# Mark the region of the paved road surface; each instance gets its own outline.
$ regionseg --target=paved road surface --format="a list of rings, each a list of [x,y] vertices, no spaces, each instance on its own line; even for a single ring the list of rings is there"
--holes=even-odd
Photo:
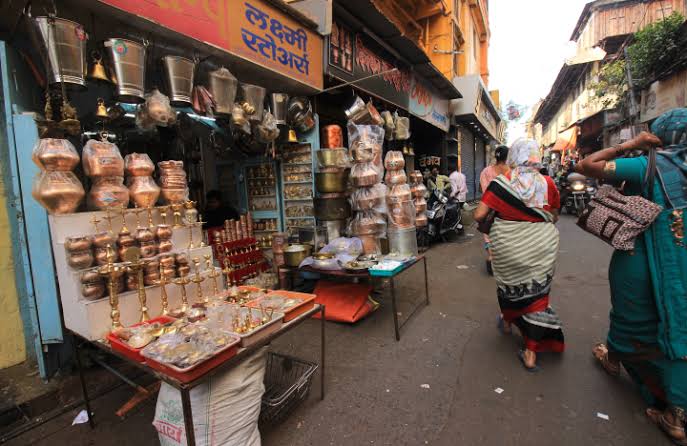
[[[603,374],[591,360],[590,349],[594,342],[605,339],[609,306],[607,268],[611,250],[576,228],[572,219],[564,217],[559,225],[562,237],[560,263],[551,300],[564,321],[568,351],[560,357],[542,356],[540,374],[525,373],[517,360],[518,337],[501,337],[495,329],[497,306],[493,282],[484,272],[481,242],[478,234],[459,243],[436,246],[429,253],[432,303],[407,324],[398,343],[393,338],[392,317],[388,298],[383,298],[380,310],[355,326],[328,324],[327,398],[320,403],[316,392],[281,425],[263,431],[263,444],[268,446],[285,445],[544,445],[607,445],[638,446],[671,444],[643,418],[643,404],[626,377],[615,381]],[[129,389],[122,388],[96,401],[97,430],[92,434],[86,425],[70,427],[75,410],[13,441],[10,445],[31,444],[36,446],[75,445],[111,446],[156,444],[156,434],[150,425],[155,403],[146,404],[122,423],[112,411],[129,397]],[[275,350],[313,359],[318,357],[318,323],[309,323],[274,346]],[[421,298],[420,269],[406,277],[400,287],[408,300]],[[597,416],[598,411],[611,417],[607,422]],[[401,305],[402,318],[407,314],[408,305]],[[499,387],[505,390],[499,395],[493,390]],[[318,389],[318,377],[313,388]]]

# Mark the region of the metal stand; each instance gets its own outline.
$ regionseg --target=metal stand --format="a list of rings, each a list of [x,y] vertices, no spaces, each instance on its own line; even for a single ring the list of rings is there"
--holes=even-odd
[[[143,363],[136,362],[118,352],[111,349],[109,344],[97,341],[87,341],[74,332],[74,352],[79,373],[84,401],[89,417],[89,422],[91,429],[95,427],[82,366],[78,353],[78,347],[77,343],[81,340],[129,363],[146,372],[151,374],[180,391],[187,445],[196,446],[193,416],[190,395],[191,389],[203,383],[218,372],[230,369],[238,365],[244,359],[282,335],[294,328],[318,312],[321,317],[321,365],[320,369],[321,385],[321,401],[325,396],[325,355],[326,351],[325,336],[325,306],[316,304],[314,308],[310,309],[293,320],[286,323],[277,331],[265,337],[249,347],[240,349],[237,354],[200,377],[190,382],[181,382],[164,374]],[[105,368],[121,378],[120,374],[109,367]],[[131,384],[130,380],[124,379],[126,383]]]
[[[390,277],[390,288],[395,332],[396,340],[400,342],[400,329],[410,320],[420,307],[420,305],[416,306],[406,320],[399,326],[396,297],[395,284],[395,276]],[[424,269],[425,300],[425,305],[429,306],[430,302],[429,298],[428,275],[426,256],[422,256],[420,259],[398,273],[397,276],[409,270],[422,260]]]

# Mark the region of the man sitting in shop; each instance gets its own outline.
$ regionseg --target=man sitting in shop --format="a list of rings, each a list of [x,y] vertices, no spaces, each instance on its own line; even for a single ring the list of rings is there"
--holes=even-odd
[[[225,220],[239,220],[239,213],[232,206],[224,204],[222,201],[222,193],[218,190],[212,190],[207,192],[206,197],[206,206],[203,215],[205,222],[204,228],[220,227],[224,225]]]
[[[432,193],[435,189],[439,189],[441,191],[446,191],[446,190],[450,184],[450,180],[447,176],[439,174],[439,169],[435,166],[431,171],[430,177],[427,181],[427,188],[429,193]]]

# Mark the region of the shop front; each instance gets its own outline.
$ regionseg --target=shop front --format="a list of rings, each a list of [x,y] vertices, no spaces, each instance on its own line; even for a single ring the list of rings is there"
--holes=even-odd
[[[466,176],[468,191],[468,200],[478,199],[481,195],[479,184],[479,179],[481,172],[491,161],[491,153],[496,144],[501,142],[503,135],[503,125],[497,109],[479,75],[455,78],[453,82],[463,94],[463,99],[452,100],[450,105],[452,118],[451,139],[450,152],[458,155],[458,162],[462,173]]]

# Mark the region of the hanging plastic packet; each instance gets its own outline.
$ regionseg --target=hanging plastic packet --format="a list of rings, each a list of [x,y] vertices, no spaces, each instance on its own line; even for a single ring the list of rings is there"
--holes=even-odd
[[[390,111],[381,111],[381,117],[384,123],[383,125],[385,130],[385,139],[388,141],[393,140],[393,132],[395,128],[394,118]]]
[[[410,138],[410,122],[408,117],[400,117],[396,111],[394,114],[395,127],[394,132],[394,139],[399,140],[406,140]]]
[[[139,108],[140,112],[146,115],[141,117],[141,123],[143,126],[147,126],[151,123],[156,126],[166,127],[172,124],[176,121],[176,114],[170,103],[169,98],[157,89],[153,89],[151,92],[145,95],[145,104]]]
[[[256,125],[256,138],[261,142],[265,143],[269,143],[277,139],[280,133],[278,126],[274,117],[270,112],[265,112],[263,119],[260,124]]]

